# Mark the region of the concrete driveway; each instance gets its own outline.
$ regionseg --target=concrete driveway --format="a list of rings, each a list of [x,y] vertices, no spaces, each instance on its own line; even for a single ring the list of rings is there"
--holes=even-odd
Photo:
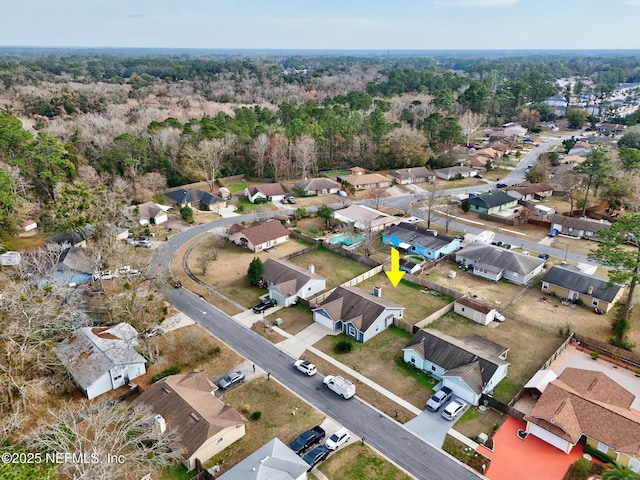
[[[435,447],[441,448],[447,433],[454,425],[457,420],[451,421],[444,419],[441,413],[444,406],[437,412],[432,412],[426,409],[419,415],[405,424],[405,427]]]

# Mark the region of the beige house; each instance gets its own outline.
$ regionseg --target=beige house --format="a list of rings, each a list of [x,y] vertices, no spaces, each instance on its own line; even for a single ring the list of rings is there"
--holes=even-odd
[[[228,237],[231,242],[255,252],[261,251],[281,243],[288,241],[290,232],[277,219],[264,222],[256,222],[251,225],[246,227],[239,224],[235,224],[231,226],[228,232]]]
[[[383,188],[385,189],[391,186],[391,180],[384,176],[376,173],[367,174],[363,168],[359,167],[354,167],[350,169],[350,175],[336,177],[338,181],[347,184],[355,190],[366,190],[376,188]]]
[[[135,400],[146,405],[156,414],[156,427],[162,432],[171,428],[176,434],[184,466],[189,470],[196,469],[196,462],[204,463],[244,436],[246,420],[233,407],[226,405],[214,395],[216,388],[202,372],[193,372],[186,374],[169,376],[153,384]]]
[[[566,453],[570,453],[573,447],[581,440],[610,457],[618,463],[636,472],[640,471],[640,415],[629,408],[636,397],[602,372],[572,368],[566,368],[557,379],[547,384],[536,404],[524,418],[527,423],[526,431]]]

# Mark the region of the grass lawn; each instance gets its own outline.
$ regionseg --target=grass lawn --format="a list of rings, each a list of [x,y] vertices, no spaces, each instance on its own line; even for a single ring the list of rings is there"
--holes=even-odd
[[[436,296],[426,293],[422,293],[422,288],[418,285],[402,280],[395,289],[391,284],[384,272],[369,278],[356,286],[372,293],[374,286],[382,286],[382,298],[393,301],[405,307],[404,318],[407,322],[413,324],[423,319],[454,300],[444,295]]]
[[[185,466],[181,464],[161,472],[160,476],[160,480],[189,480],[198,473],[194,470],[190,471],[187,471]]]
[[[564,340],[559,334],[537,328],[523,321],[519,321],[510,317],[507,309],[507,321],[499,324],[493,323],[489,326],[484,326],[452,313],[447,314],[436,321],[429,326],[457,338],[461,338],[473,333],[477,334],[494,342],[509,348],[507,359],[510,363],[508,374],[508,383],[506,387],[498,386],[494,392],[495,399],[507,403],[513,396],[531,377],[557,349]]]
[[[367,446],[356,442],[340,449],[319,466],[319,470],[332,480],[350,480],[373,479],[396,480],[408,480],[412,478],[406,474],[397,467],[378,455]]]
[[[380,385],[419,408],[424,408],[425,402],[432,393],[432,389],[436,382],[433,378],[404,363],[402,359],[402,349],[411,338],[411,334],[395,327],[390,327],[364,344],[352,341],[353,348],[351,352],[342,354],[335,353],[335,346],[340,341],[349,339],[344,335],[332,336],[328,335],[318,342],[314,346],[327,354],[332,356],[357,372],[373,380]],[[356,393],[361,396],[360,385]],[[324,375],[331,371],[323,371]],[[305,358],[309,359],[306,353]]]
[[[277,208],[272,202],[268,202],[259,204],[252,204],[249,200],[245,199],[239,199],[238,206],[236,212],[240,214],[255,213],[253,212],[259,213],[273,211],[277,210]]]
[[[4,236],[0,237],[0,247],[4,246],[5,247],[12,251],[29,251],[45,246],[45,239],[49,236],[39,229],[37,234],[23,237],[15,236]]]
[[[349,175],[352,173],[348,170],[342,170],[338,171],[331,171],[321,172],[320,175],[325,177],[330,178],[335,180],[338,176],[344,176]]]
[[[371,268],[341,255],[321,247],[318,249],[290,259],[291,262],[304,268],[308,268],[309,265],[314,265],[316,273],[326,278],[327,289],[335,287],[361,274]]]
[[[222,468],[222,474],[276,436],[287,445],[301,432],[321,423],[324,417],[321,413],[295,395],[276,381],[268,381],[264,377],[241,385],[224,394],[226,402],[235,408],[247,418],[251,417],[254,412],[261,412],[259,420],[249,421],[246,426],[246,435],[210,460],[205,465],[206,469],[217,464]]]
[[[448,434],[445,438],[442,449],[463,463],[467,464],[470,467],[483,474],[489,467],[490,463],[490,459],[484,457],[481,453],[473,451],[472,449]]]
[[[454,427],[457,431],[474,440],[475,440],[480,433],[485,433],[488,435],[497,429],[504,415],[496,410],[489,408],[484,411],[480,411],[477,407],[471,406],[456,423]]]
[[[256,183],[250,182],[236,182],[238,183],[233,183],[227,184],[225,185],[229,190],[231,194],[233,194],[239,192],[243,192],[246,187],[254,184]]]
[[[284,330],[293,335],[295,335],[309,326],[313,323],[313,316],[310,310],[305,306],[298,304],[298,305],[281,309],[274,313],[266,317],[269,322],[273,324],[277,318],[281,319],[282,323],[279,327]]]

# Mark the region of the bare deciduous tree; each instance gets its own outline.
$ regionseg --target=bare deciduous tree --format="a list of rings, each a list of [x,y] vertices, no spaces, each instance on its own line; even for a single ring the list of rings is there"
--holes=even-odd
[[[297,164],[301,171],[302,178],[306,180],[308,171],[315,173],[317,169],[317,162],[316,143],[314,138],[308,135],[302,135],[293,143],[292,148]]]
[[[185,169],[194,179],[205,180],[211,192],[213,192],[215,187],[215,180],[224,159],[225,154],[229,152],[232,147],[231,139],[214,139],[205,139],[195,146],[191,145],[187,145],[182,152],[186,162]]]
[[[386,188],[382,187],[375,187],[368,190],[367,194],[367,198],[371,200],[373,205],[375,209],[379,209],[382,204],[383,200],[386,195]]]
[[[574,205],[577,197],[583,190],[583,175],[573,170],[566,170],[558,179],[565,196],[570,202],[569,216],[573,216]]]
[[[431,228],[431,222],[434,211],[437,204],[441,199],[443,194],[443,190],[434,180],[424,187],[425,192],[424,196],[421,200],[420,203],[423,208],[427,213],[427,228]]]
[[[67,478],[104,478],[121,479],[140,478],[151,471],[158,471],[172,465],[177,459],[177,450],[175,435],[169,429],[162,434],[156,427],[153,413],[141,404],[128,405],[107,400],[95,402],[66,402],[59,411],[51,412],[51,419],[40,427],[25,443],[30,450],[46,453],[66,452],[77,455],[86,455],[86,461],[71,461],[61,462],[58,466],[60,474]]]
[[[255,154],[256,164],[256,173],[258,177],[262,178],[264,175],[264,169],[267,152],[269,148],[269,138],[266,134],[262,133],[254,140],[253,149]]]
[[[461,116],[458,122],[466,139],[466,144],[469,145],[471,138],[474,134],[480,127],[484,123],[485,119],[484,115],[470,111],[465,111]]]

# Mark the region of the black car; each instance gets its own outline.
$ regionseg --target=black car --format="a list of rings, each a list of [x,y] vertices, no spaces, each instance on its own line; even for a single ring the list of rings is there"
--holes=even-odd
[[[325,430],[319,426],[316,426],[304,432],[299,435],[291,442],[289,446],[291,450],[300,455],[307,449],[323,440],[325,437]]]
[[[318,464],[326,459],[331,451],[324,445],[322,445],[315,448],[305,455],[302,459],[310,465],[309,469],[307,471],[309,472]]]
[[[507,184],[505,183],[497,183],[496,187],[499,188],[506,188],[507,186]]]
[[[550,256],[549,254],[542,253],[538,255],[538,258],[545,259],[543,260],[548,260]]]
[[[274,299],[269,298],[264,300],[263,300],[252,308],[254,313],[261,313],[270,308],[277,305],[277,301]]]

